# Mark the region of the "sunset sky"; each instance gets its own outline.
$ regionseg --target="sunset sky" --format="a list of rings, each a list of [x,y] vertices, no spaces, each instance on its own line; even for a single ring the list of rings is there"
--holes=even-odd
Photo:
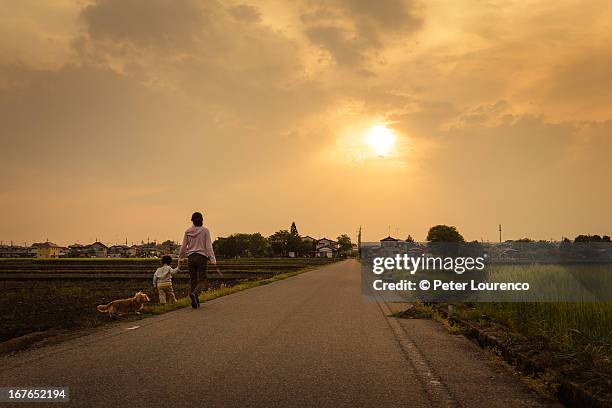
[[[430,225],[454,224],[467,239],[496,240],[498,224],[504,224],[504,238],[558,239],[583,233],[612,234],[612,4],[608,1],[314,1],[76,0],[0,0],[0,240],[22,242],[49,240],[63,244],[101,240],[105,242],[180,239],[193,210],[202,210],[214,236],[258,231],[268,235],[295,222],[303,235],[336,237],[343,232],[353,235],[362,224],[365,240],[377,240],[388,233],[423,240]]]

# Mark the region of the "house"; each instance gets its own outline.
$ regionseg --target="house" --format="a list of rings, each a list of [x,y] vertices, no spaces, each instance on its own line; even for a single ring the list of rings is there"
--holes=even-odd
[[[381,247],[386,248],[394,248],[398,246],[399,239],[394,238],[390,236],[388,236],[380,240],[381,246]]]
[[[317,247],[316,254],[317,257],[330,258],[334,257],[337,253],[337,252],[338,251],[331,247],[327,246],[322,246],[318,248]]]
[[[130,249],[131,248],[126,245],[114,245],[110,247],[109,246],[107,253],[109,258],[129,258],[130,256]]]
[[[88,257],[99,258],[106,258],[108,254],[108,247],[102,243],[98,241],[86,246],[85,251]]]
[[[380,239],[380,246],[377,251],[378,256],[389,257],[393,256],[405,250],[406,242],[390,236]]]
[[[335,249],[339,248],[338,247],[338,243],[335,241],[328,239],[324,237],[316,241],[316,248],[322,247],[325,246],[329,246]]]
[[[322,257],[331,258],[337,255],[339,247],[338,242],[328,239],[324,237],[316,241],[315,248],[315,257]]]
[[[180,250],[181,245],[178,244],[170,240],[167,240],[162,243],[157,245],[157,248],[159,255],[178,255]]]
[[[85,246],[77,243],[73,244],[68,246],[68,256],[72,258],[75,258],[86,257],[86,251]]]
[[[43,243],[34,243],[31,248],[36,248],[36,258],[59,258],[60,252],[60,246],[48,241]]]
[[[0,258],[19,258],[30,257],[29,248],[24,246],[6,245],[0,245]]]
[[[137,249],[137,256],[143,258],[155,258],[160,256],[161,254],[156,243],[157,242],[150,242],[146,243],[142,243]]]

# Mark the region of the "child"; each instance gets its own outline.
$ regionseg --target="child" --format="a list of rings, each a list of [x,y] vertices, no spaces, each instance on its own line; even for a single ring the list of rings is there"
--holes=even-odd
[[[173,259],[168,255],[164,255],[161,259],[162,266],[156,270],[153,279],[153,285],[158,291],[160,303],[165,305],[167,297],[169,302],[172,303],[176,302],[176,298],[173,290],[172,281],[172,275],[178,273],[179,269],[178,267],[173,269],[170,265]]]

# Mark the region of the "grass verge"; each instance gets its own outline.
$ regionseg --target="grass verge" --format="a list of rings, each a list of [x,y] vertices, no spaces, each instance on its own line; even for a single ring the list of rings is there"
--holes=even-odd
[[[220,287],[208,290],[200,294],[200,301],[204,302],[252,288],[276,282],[316,269],[316,267],[308,267],[300,270],[278,274],[272,277],[263,279],[258,279],[242,282],[232,286],[227,286],[221,285]],[[146,307],[143,314],[149,314],[156,315],[163,314],[168,312],[186,307],[190,307],[190,298],[181,298],[175,303],[162,305],[162,304],[151,305]]]
[[[499,365],[515,376],[528,387],[536,392],[541,396],[547,399],[557,399],[554,397],[556,384],[551,384],[550,378],[542,378],[542,375],[531,375],[521,372],[516,365],[512,364],[505,360],[500,350],[494,347],[485,347],[484,350],[489,360],[495,364]],[[449,319],[448,314],[442,314],[437,306],[430,303],[415,302],[406,310],[394,313],[392,316],[397,318],[412,319],[431,319],[441,324],[448,333],[454,335],[463,335],[469,338],[470,333],[465,326],[453,319]]]
[[[455,334],[461,333],[474,340],[482,347],[505,361],[505,366],[520,375],[521,380],[542,395],[553,395],[562,402],[571,406],[612,406],[612,394],[610,386],[612,379],[609,369],[609,353],[605,347],[594,350],[590,346],[585,350],[579,350],[580,343],[575,342],[571,350],[566,343],[555,341],[544,331],[535,332],[528,330],[523,331],[510,320],[505,320],[496,314],[488,315],[482,314],[482,309],[492,305],[482,305],[435,303],[420,304],[415,302],[408,310],[396,313],[396,317],[413,318],[431,318],[442,323],[449,332]],[[537,309],[532,304],[523,305],[502,305],[497,307],[503,310],[512,310],[517,307]],[[595,353],[597,358],[588,357]]]

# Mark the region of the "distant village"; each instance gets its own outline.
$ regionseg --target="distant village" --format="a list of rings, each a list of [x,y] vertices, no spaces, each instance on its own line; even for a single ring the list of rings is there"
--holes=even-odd
[[[345,234],[340,235],[336,241],[325,237],[317,239],[307,235],[303,236],[298,233],[297,227],[293,221],[289,229],[278,231],[268,237],[258,233],[249,234],[239,233],[217,238],[212,244],[217,258],[263,257],[323,257],[328,258],[353,256],[357,254],[357,244],[353,244],[349,236]],[[93,243],[84,245],[77,243],[67,246],[61,246],[49,241],[20,246],[11,242],[9,246],[0,241],[0,258],[156,258],[166,255],[178,256],[181,244],[167,239],[161,243],[153,242],[142,242],[138,245],[119,244],[108,246],[96,239]]]
[[[175,256],[179,256],[180,244],[169,240],[159,244],[155,242],[143,243],[136,245],[116,245],[108,246],[98,241],[85,245],[76,243],[68,246],[61,246],[49,241],[38,243],[34,243],[28,246],[10,245],[0,245],[0,258],[156,258],[168,254]],[[312,245],[311,250],[303,252],[287,251],[283,254],[277,254],[278,256],[295,257],[299,256],[316,257],[336,257],[341,255],[340,244],[336,241],[326,238],[316,239],[309,236],[302,237],[303,242]],[[227,256],[230,257],[248,257],[253,255],[247,251],[237,256]],[[223,258],[225,254],[222,247],[218,247],[216,252]],[[229,238],[221,238],[214,243],[217,248],[219,243]],[[356,245],[352,245],[352,249],[356,250]]]
[[[427,237],[427,242],[418,243],[410,235],[404,240],[389,236],[383,238],[373,247],[371,242],[364,245],[368,248],[390,253],[399,250],[411,255],[419,256],[427,252],[429,243],[462,243],[473,250],[494,255],[501,259],[510,259],[520,257],[558,256],[558,254],[592,258],[610,257],[612,252],[610,235],[579,235],[572,241],[567,238],[557,241],[536,241],[526,238],[501,242],[501,225],[499,243],[480,242],[476,241],[466,242],[454,226],[437,225],[431,228]],[[296,225],[292,223],[290,229],[278,231],[267,237],[259,233],[238,233],[216,239],[212,244],[217,258],[268,257],[320,257],[329,258],[357,256],[361,245],[361,228],[358,233],[357,243],[353,243],[348,235],[342,234],[335,240],[324,237],[318,238],[299,234]],[[158,258],[164,255],[179,256],[180,244],[169,239],[161,243],[153,242],[143,242],[129,246],[122,244],[108,246],[97,240],[85,245],[77,243],[67,246],[61,246],[49,241],[22,246],[0,242],[0,258]]]
[[[0,257],[3,258],[113,258],[151,258],[158,257],[165,254],[172,254],[177,255],[180,249],[180,245],[172,241],[167,240],[160,244],[153,242],[136,245],[116,245],[108,246],[98,241],[85,245],[76,243],[68,246],[61,246],[49,241],[38,243],[34,243],[28,246],[10,245],[0,245]]]

